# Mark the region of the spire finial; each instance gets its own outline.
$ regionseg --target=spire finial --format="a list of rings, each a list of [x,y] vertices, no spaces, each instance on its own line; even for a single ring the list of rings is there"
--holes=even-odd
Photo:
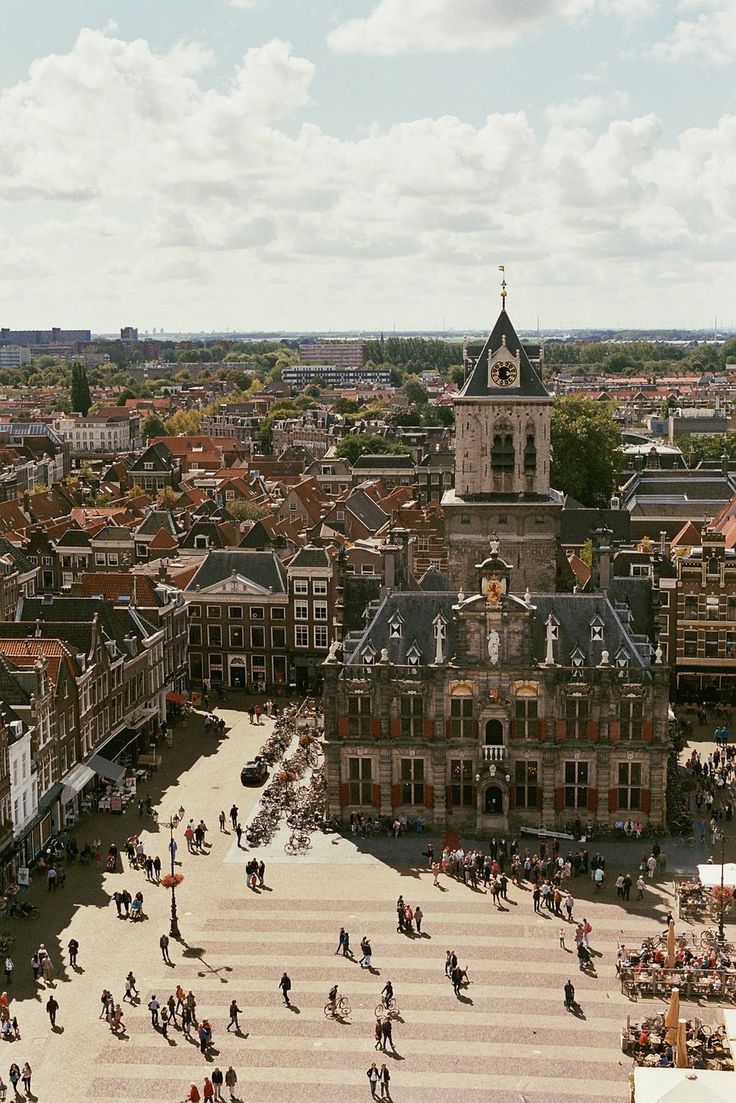
[[[505,277],[505,265],[499,265],[499,271],[504,274],[502,275],[501,288],[501,300],[502,310],[506,311],[505,310],[505,302],[507,295],[507,283]]]

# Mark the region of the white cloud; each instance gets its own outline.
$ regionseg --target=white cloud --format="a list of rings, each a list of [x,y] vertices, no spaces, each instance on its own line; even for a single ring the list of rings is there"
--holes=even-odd
[[[0,222],[13,226],[12,243],[0,244],[5,269],[4,312],[16,324],[37,324],[39,313],[61,318],[72,301],[97,325],[121,325],[118,315],[195,329],[206,326],[426,324],[477,306],[476,319],[487,320],[495,262],[502,260],[524,272],[516,278],[552,310],[566,307],[553,272],[565,268],[567,298],[611,323],[625,304],[605,280],[637,290],[636,309],[664,310],[655,290],[661,273],[680,269],[683,298],[689,281],[736,252],[736,115],[671,138],[653,114],[629,118],[626,98],[591,96],[551,106],[544,121],[535,125],[524,112],[491,114],[478,126],[451,115],[400,122],[356,137],[336,137],[298,115],[308,106],[314,66],[277,40],[247,52],[226,89],[212,89],[203,76],[210,56],[194,44],[157,55],[145,41],[128,41],[85,30],[69,53],[37,61],[25,81],[0,91]],[[734,277],[719,272],[720,294],[734,298]],[[710,283],[698,278],[705,297]]]
[[[693,13],[693,17],[679,20],[668,38],[656,44],[652,51],[655,57],[669,61],[693,61],[705,64],[724,64],[736,58],[736,0],[684,0],[679,6],[684,13]]]
[[[597,0],[498,0],[379,0],[367,17],[351,19],[331,32],[328,38],[330,46],[337,51],[393,55],[404,52],[492,49],[513,43],[523,36],[556,19],[573,22],[592,10]]]

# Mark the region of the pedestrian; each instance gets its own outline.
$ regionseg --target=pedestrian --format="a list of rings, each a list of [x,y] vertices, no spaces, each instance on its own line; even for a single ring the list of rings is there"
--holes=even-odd
[[[392,1024],[389,1017],[385,1017],[382,1021],[381,1027],[382,1033],[382,1049],[385,1051],[387,1041],[391,1045],[392,1051],[396,1052],[392,1037]]]
[[[436,887],[440,887],[439,884],[438,878],[440,870],[440,862],[432,862],[433,886]]]
[[[367,1071],[367,1076],[369,1080],[369,1084],[372,1098],[377,1098],[376,1093],[376,1088],[379,1082],[379,1071],[375,1061],[371,1063],[371,1067]]]
[[[153,868],[156,882],[160,882],[162,864],[159,856],[156,856],[153,861]]]
[[[126,918],[129,917],[132,898],[130,893],[127,889],[123,889],[122,893],[120,894],[122,907],[124,908]]]
[[[541,891],[539,885],[535,884],[532,896],[533,900],[533,908],[534,912],[540,912],[540,907]]]
[[[349,943],[349,936],[342,926],[339,933],[339,941],[338,946],[335,952],[335,956],[342,951],[343,956],[347,956],[347,950],[346,948]]]
[[[376,1019],[374,1032],[375,1042],[374,1048],[377,1050],[381,1050],[383,1048],[382,1043],[382,1021],[380,1017]]]
[[[252,725],[254,721],[255,709],[253,705],[250,705],[247,711],[249,716],[249,721]]]
[[[640,874],[636,882],[637,896],[637,901],[642,900],[644,895],[645,884],[643,876]]]
[[[235,830],[238,819],[238,807],[234,803],[230,810],[230,817],[233,828]]]
[[[169,849],[170,851],[172,864],[176,861],[177,843],[175,839],[171,839],[169,845]]]
[[[451,971],[451,979],[453,986],[454,993],[457,997],[460,993],[460,989],[462,978],[462,972],[457,964]]]
[[[14,966],[12,958],[8,955],[6,955],[5,964],[4,968],[5,972],[6,983],[11,983]]]
[[[367,936],[364,936],[360,943],[362,954],[360,961],[360,967],[363,968],[371,969],[372,948]]]
[[[379,1072],[379,1080],[381,1087],[381,1099],[390,1099],[390,1091],[389,1087],[390,1079],[390,1073],[385,1063],[383,1063]]]
[[[565,942],[565,929],[560,927],[559,936],[559,944],[562,949],[566,949]]]
[[[192,1022],[192,1014],[190,1010],[187,1006],[183,1006],[181,1012],[181,1020],[183,1033],[186,1038],[190,1038],[190,1034]]]
[[[237,1076],[231,1064],[226,1071],[225,1076],[225,1084],[228,1088],[230,1092],[230,1097],[232,1101],[234,1098],[234,1089],[237,1083]]]
[[[243,830],[239,821],[234,827],[237,839],[237,844],[238,848],[241,848],[241,841]]]
[[[176,1008],[177,1012],[184,1008],[186,1001],[186,994],[180,984],[178,984],[175,992],[176,1000]]]
[[[30,1095],[31,1091],[31,1085],[32,1069],[28,1062],[25,1062],[23,1066],[21,1075],[24,1089],[27,1095]]]
[[[623,899],[626,901],[629,901],[632,884],[632,876],[628,873],[624,876],[623,893]]]
[[[50,865],[47,872],[47,885],[48,891],[56,891],[57,872],[54,866]]]
[[[169,1014],[167,1006],[161,1007],[160,1016],[160,1025],[163,1036],[167,1038],[168,1034]]]
[[[15,1095],[18,1096],[17,1088],[17,1084],[21,1077],[21,1072],[19,1067],[14,1061],[9,1068],[9,1076]]]
[[[624,895],[624,877],[621,873],[617,878],[615,884],[617,896],[623,899]]]
[[[224,810],[221,810],[218,817],[219,821],[219,829],[221,833],[225,833],[226,816]]]
[[[41,969],[44,980],[47,985],[52,983],[54,978],[54,969],[49,955],[46,952],[41,962]]]
[[[647,865],[648,875],[649,879],[653,879],[657,868],[657,859],[652,853],[647,860]],[[715,837],[713,841],[715,844]]]
[[[39,974],[41,965],[37,952],[32,955],[31,960],[31,965],[33,972],[33,978],[35,982],[38,978]]]
[[[240,1033],[238,1014],[243,1012],[237,1005],[237,1002],[234,998],[231,1002],[229,1010],[230,1020],[227,1029],[228,1032],[233,1025],[237,1033]]]
[[[77,965],[77,957],[79,946],[77,939],[71,938],[68,944],[68,949],[70,964],[75,969]]]
[[[153,859],[151,856],[147,856],[144,863],[146,878],[149,882],[153,880]]]
[[[202,1055],[206,1055],[208,1038],[206,1026],[205,1026],[204,1021],[199,1027],[197,1032],[198,1034],[200,1050]]]
[[[214,1087],[210,1078],[206,1076],[203,1087],[203,1097],[204,1103],[211,1103],[214,1099]]]
[[[421,935],[421,925],[423,918],[423,913],[420,906],[418,904],[414,911],[414,919],[416,927],[417,933]]]
[[[574,900],[571,894],[568,892],[564,902],[564,906],[567,913],[568,922],[573,922],[573,916]]]
[[[187,827],[184,832],[188,850],[191,854],[195,852],[193,842],[195,834],[194,830],[190,823]]]
[[[258,863],[257,868],[257,872],[259,884],[262,888],[264,885],[265,867],[265,863],[262,858]]]
[[[568,1011],[573,1009],[575,998],[575,989],[570,979],[569,978],[564,986],[564,1006]]]
[[[118,891],[115,891],[112,898],[115,902],[118,918],[122,917],[122,893]]]
[[[159,1011],[160,1005],[156,998],[155,993],[148,1003],[148,1008],[151,1014],[151,1024],[155,1029],[158,1025],[159,1019]]]
[[[285,1004],[288,1006],[290,1005],[290,999],[289,994],[291,987],[291,981],[286,972],[284,972],[280,981],[279,984]]]
[[[175,997],[172,993],[166,1001],[168,1009],[169,1015],[169,1019],[176,1027],[176,1001]]]
[[[211,1078],[213,1086],[215,1103],[219,1103],[222,1098],[222,1087],[224,1080],[223,1074],[219,1067],[214,1067]]]
[[[59,1004],[51,994],[47,1002],[46,1007],[47,1014],[49,1015],[51,1028],[55,1028],[56,1022],[56,1016],[59,1008]]]
[[[196,1015],[196,1000],[192,991],[191,990],[187,993],[186,1000],[186,1005],[190,1012],[192,1021],[196,1026],[198,1022]]]
[[[171,964],[168,948],[169,946],[169,937],[164,932],[160,938],[159,943],[162,954],[163,961],[167,964]]]
[[[198,1087],[194,1084],[191,1084],[189,1092],[186,1098],[186,1103],[200,1103],[201,1099]]]
[[[136,981],[132,971],[128,973],[125,982],[125,994],[123,999],[132,1001],[133,993],[137,999],[139,994],[136,985]]]

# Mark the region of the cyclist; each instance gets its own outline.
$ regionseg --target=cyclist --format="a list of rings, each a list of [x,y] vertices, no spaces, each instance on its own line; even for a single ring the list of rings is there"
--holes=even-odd
[[[334,985],[329,992],[328,1001],[333,1017],[336,1013],[338,985]]]
[[[394,993],[391,981],[388,980],[382,991],[382,1000],[384,1008],[388,1009],[392,1000],[394,999]]]

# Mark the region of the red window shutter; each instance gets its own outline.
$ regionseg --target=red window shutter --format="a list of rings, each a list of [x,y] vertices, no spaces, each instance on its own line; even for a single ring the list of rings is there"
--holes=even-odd
[[[423,735],[424,739],[431,740],[434,738],[434,721],[430,719],[426,718],[423,721]]]
[[[449,784],[446,787],[446,794],[445,798],[446,802],[446,808],[448,812],[452,810],[453,806],[452,795],[452,788]]]
[[[399,738],[401,734],[401,718],[392,718],[390,721],[390,734],[392,738]]]
[[[609,812],[614,812],[617,807],[618,799],[617,788],[609,788],[608,804],[608,808]]]
[[[509,788],[509,810],[515,809],[516,805],[516,787],[512,784]]]
[[[612,721],[609,726],[609,734],[611,742],[618,742],[620,739],[620,723],[617,721]]]
[[[339,737],[346,738],[349,733],[349,719],[346,717],[340,717],[337,721],[337,732]]]
[[[375,739],[381,739],[383,734],[382,729],[382,722],[380,718],[372,717],[371,720],[371,736]]]
[[[597,742],[599,738],[599,723],[596,721],[589,721],[588,726],[588,737],[590,742]]]
[[[372,788],[372,803],[373,807],[380,808],[381,800],[381,786],[377,783],[373,783]]]
[[[446,718],[445,725],[446,739],[449,740],[452,736],[452,723],[450,718]]]
[[[340,783],[340,807],[346,807],[349,803],[349,787],[348,783]]]
[[[645,722],[642,726],[642,737],[645,742],[651,742],[653,735],[653,727],[651,722]]]
[[[649,789],[642,789],[641,794],[641,808],[642,812],[649,814],[651,810],[651,793]]]
[[[424,791],[424,806],[429,809],[433,808],[434,802],[434,793],[433,786],[425,784]]]
[[[555,789],[554,798],[554,805],[555,811],[561,811],[564,807],[564,789],[561,787]]]
[[[471,789],[471,793],[472,807],[475,808],[477,807],[477,787],[473,786]]]
[[[587,807],[589,811],[596,812],[598,808],[598,794],[597,790],[593,788],[588,789]]]
[[[566,721],[563,719],[559,719],[555,721],[555,739],[558,741],[564,741],[566,734]]]
[[[544,741],[547,737],[547,722],[543,720],[539,720],[537,727],[537,733],[539,741]]]
[[[510,723],[510,738],[515,740],[516,736],[516,723],[514,719]]]
[[[478,738],[478,721],[474,719],[472,722],[472,726],[473,738],[476,739]]]
[[[401,803],[401,784],[393,784],[391,787],[391,794],[392,808],[397,808]]]

